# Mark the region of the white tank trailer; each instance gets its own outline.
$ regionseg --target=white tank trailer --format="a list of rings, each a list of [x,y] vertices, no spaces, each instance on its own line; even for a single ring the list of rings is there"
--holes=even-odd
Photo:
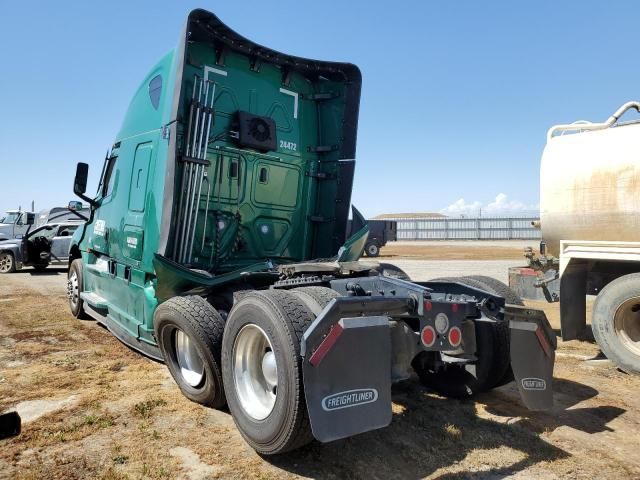
[[[586,337],[586,295],[596,295],[591,322],[594,337],[606,356],[627,372],[640,374],[640,121],[619,122],[619,118],[626,112],[634,109],[640,112],[640,102],[627,102],[603,123],[581,121],[552,127],[548,132],[546,145],[541,161],[540,184],[540,225],[543,240],[540,246],[540,257],[528,251],[529,269],[511,269],[510,282],[517,291],[533,278],[538,291],[543,291],[548,301],[560,301],[562,339],[567,340]]]

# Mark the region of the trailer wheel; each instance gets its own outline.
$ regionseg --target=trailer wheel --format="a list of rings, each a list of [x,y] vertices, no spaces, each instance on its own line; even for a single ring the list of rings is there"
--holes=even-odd
[[[222,352],[222,363],[224,382],[227,387],[227,401],[236,426],[249,445],[261,454],[271,455],[293,450],[313,440],[305,402],[300,347],[302,336],[315,317],[300,300],[298,296],[284,290],[250,291],[242,297],[230,312],[225,329]]]
[[[301,287],[290,290],[289,292],[297,296],[302,303],[317,317],[319,314],[329,302],[335,298],[340,296],[340,294],[331,288],[315,286],[309,287]]]
[[[220,366],[221,349],[224,327],[224,321],[214,307],[200,296],[187,296],[185,297],[174,297],[159,305],[154,315],[154,329],[163,358],[173,378],[184,395],[194,402],[219,409],[226,404]]]
[[[84,302],[80,296],[80,295],[83,290],[83,265],[81,259],[77,259],[71,262],[68,274],[67,287],[67,295],[71,312],[77,319],[90,319],[89,315],[84,311]]]
[[[476,336],[477,360],[474,364],[464,365],[459,365],[448,363],[434,362],[432,357],[426,352],[419,355],[414,361],[413,366],[421,381],[427,386],[447,396],[458,398],[464,398],[499,386],[501,381],[507,383],[511,380],[508,327],[501,322],[494,323],[482,322],[475,322],[475,328]],[[432,281],[455,282],[460,283],[492,293],[499,294],[488,285],[476,279],[469,277],[447,277],[434,279]]]
[[[0,255],[0,274],[11,273],[16,272],[16,266],[14,257],[11,252],[2,252]]]
[[[378,267],[374,269],[380,275],[403,280],[411,281],[410,277],[405,271],[398,267],[394,265],[387,263],[379,263]]]
[[[620,277],[606,285],[597,296],[593,306],[592,321],[592,330],[596,341],[605,355],[621,369],[628,373],[640,373],[640,272]]]
[[[375,257],[379,256],[380,249],[379,247],[376,243],[370,242],[372,243],[367,243],[364,250],[365,252],[368,257]]]

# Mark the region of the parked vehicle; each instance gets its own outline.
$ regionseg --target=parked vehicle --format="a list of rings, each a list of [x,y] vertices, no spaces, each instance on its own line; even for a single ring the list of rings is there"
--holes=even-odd
[[[525,285],[544,292],[549,301],[560,301],[562,339],[569,340],[586,337],[586,295],[597,295],[592,309],[591,328],[596,341],[606,356],[628,373],[640,373],[640,234],[637,227],[640,216],[640,163],[637,157],[640,135],[640,121],[622,123],[618,120],[628,109],[640,110],[640,102],[628,102],[622,106],[604,123],[579,122],[551,127],[541,162],[540,188],[542,241],[539,256],[528,252],[530,269],[520,269],[511,282],[514,287]]]
[[[364,254],[369,257],[375,257],[379,256],[380,250],[388,242],[397,240],[397,221],[377,220],[366,220],[369,227],[369,233],[367,241],[364,248]],[[352,232],[352,221],[349,219],[347,227],[347,236],[351,236]]]
[[[26,232],[29,226],[34,221],[29,222],[31,217],[35,217],[35,213],[18,210],[7,210],[5,215],[0,220],[0,240],[5,240],[17,238],[21,238]]]
[[[90,214],[90,209],[83,206],[82,202],[71,201],[67,207],[57,207],[41,210],[38,214],[36,220],[36,226],[40,226],[48,223],[70,221],[86,220]]]
[[[81,223],[76,221],[46,224],[26,233],[21,239],[4,240],[0,242],[0,274],[12,273],[26,266],[31,266],[40,272],[50,265],[68,265],[69,257],[69,251],[72,235]]]
[[[153,67],[136,92],[104,167],[97,198],[85,196],[89,165],[78,164],[73,191],[92,206],[90,220],[74,234],[71,247],[68,287],[70,309],[78,317],[93,317],[129,346],[166,364],[183,395],[196,402],[218,408],[226,404],[240,432],[253,449],[268,456],[297,448],[314,439],[326,442],[386,426],[391,422],[391,382],[407,379],[414,369],[426,384],[448,396],[467,397],[515,379],[525,404],[534,409],[551,408],[555,339],[543,312],[505,303],[509,288],[490,279],[465,278],[412,283],[401,270],[389,265],[359,262],[370,229],[360,214],[353,208],[354,234],[347,240],[345,234],[353,178],[361,76],[356,65],[298,58],[260,46],[234,32],[211,13],[199,9],[190,13],[178,46]]]

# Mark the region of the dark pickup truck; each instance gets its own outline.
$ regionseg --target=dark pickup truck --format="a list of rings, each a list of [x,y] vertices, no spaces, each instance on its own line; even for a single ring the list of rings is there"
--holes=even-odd
[[[68,265],[69,248],[73,232],[84,222],[80,221],[67,221],[43,225],[27,233],[23,238],[0,241],[0,274],[12,273],[26,266],[32,266],[38,271],[42,271],[50,265]]]

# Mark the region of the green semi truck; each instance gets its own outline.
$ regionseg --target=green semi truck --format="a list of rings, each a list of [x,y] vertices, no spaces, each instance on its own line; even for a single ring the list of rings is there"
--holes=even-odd
[[[226,404],[242,436],[258,453],[273,454],[289,451],[316,439],[324,443],[388,425],[392,419],[391,384],[416,374],[429,387],[448,396],[466,397],[515,380],[526,405],[533,409],[551,408],[555,338],[543,313],[522,307],[505,285],[488,278],[467,277],[412,283],[404,272],[389,265],[359,261],[369,232],[363,217],[353,208],[353,236],[346,238],[355,161],[361,75],[356,65],[298,58],[260,46],[233,31],[211,13],[198,9],[189,14],[178,46],[155,65],[137,89],[116,139],[104,163],[96,197],[86,195],[88,164],[78,163],[73,191],[91,206],[89,221],[72,238],[67,289],[71,311],[78,318],[92,318],[105,325],[118,339],[149,357],[165,363],[183,394],[193,401],[219,409]]]

